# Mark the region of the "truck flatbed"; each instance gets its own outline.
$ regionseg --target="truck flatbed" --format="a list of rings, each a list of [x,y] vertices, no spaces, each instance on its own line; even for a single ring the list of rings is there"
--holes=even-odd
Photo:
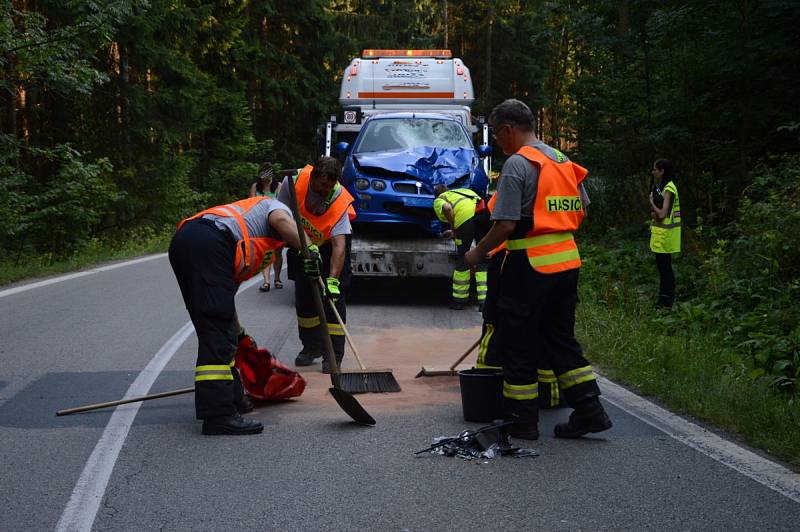
[[[375,236],[354,234],[351,256],[352,272],[354,276],[385,277],[450,277],[456,261],[456,247],[453,240],[432,237],[382,238]]]

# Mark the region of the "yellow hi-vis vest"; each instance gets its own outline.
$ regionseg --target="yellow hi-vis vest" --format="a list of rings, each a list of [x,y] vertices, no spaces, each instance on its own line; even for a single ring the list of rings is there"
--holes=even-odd
[[[651,224],[651,231],[650,248],[653,253],[677,253],[681,251],[681,212],[678,192],[674,182],[670,181],[664,189],[664,192],[671,192],[674,197],[669,214],[662,221],[657,221],[653,220]]]
[[[448,222],[443,212],[444,204],[448,203],[452,206],[454,213],[454,221],[455,225],[452,229],[457,229],[465,222],[475,216],[476,205],[482,199],[477,193],[470,189],[464,188],[448,190],[438,196],[434,201],[433,205],[434,211],[438,219],[443,222]]]

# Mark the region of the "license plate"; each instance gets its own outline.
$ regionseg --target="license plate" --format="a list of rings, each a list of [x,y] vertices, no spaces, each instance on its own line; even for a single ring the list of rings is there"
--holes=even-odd
[[[429,198],[425,198],[403,197],[403,203],[405,206],[420,207],[428,207],[432,208],[432,200]]]

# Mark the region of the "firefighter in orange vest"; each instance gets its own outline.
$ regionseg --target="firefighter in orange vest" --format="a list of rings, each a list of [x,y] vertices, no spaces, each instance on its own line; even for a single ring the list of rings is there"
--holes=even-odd
[[[483,320],[481,336],[475,368],[502,370],[503,359],[495,329],[499,311],[497,302],[499,289],[499,279],[506,252],[504,244],[491,251],[487,271],[487,292],[482,310]],[[548,409],[563,406],[563,400],[561,396],[558,381],[549,362],[541,352],[537,358],[538,390],[539,407]],[[486,209],[490,214],[498,198],[495,192],[487,203]]]
[[[284,242],[295,246],[299,245],[297,229],[289,209],[278,201],[265,197],[254,197],[205,210],[180,222],[169,248],[169,259],[198,338],[198,353],[195,371],[195,402],[197,419],[203,419],[202,434],[255,434],[263,431],[262,423],[241,417],[242,413],[252,410],[252,405],[244,395],[238,372],[233,366],[238,341],[244,335],[237,318],[234,297],[240,284],[269,265]],[[319,276],[319,253],[304,263],[306,275]]]
[[[535,134],[535,118],[528,105],[511,98],[495,107],[489,118],[496,143],[509,158],[503,166],[491,218],[494,222],[489,232],[465,258],[468,264],[478,264],[488,252],[504,242],[507,252],[499,280],[497,334],[503,360],[503,392],[505,417],[514,423],[508,432],[514,437],[533,440],[538,439],[538,359],[542,358],[551,363],[566,403],[574,409],[567,422],[555,426],[555,437],[573,438],[611,428],[612,423],[599,400],[600,391],[593,371],[574,336],[574,326],[580,258],[573,236],[585,214],[583,206],[587,199],[581,183],[588,171],[569,160],[564,154],[540,141]]]
[[[335,158],[323,156],[313,166],[307,165],[294,177],[298,204],[305,232],[309,239],[319,247],[322,263],[322,275],[325,280],[325,296],[333,302],[342,319],[346,323],[346,309],[345,294],[351,278],[350,261],[351,215],[355,214],[352,206],[353,198],[339,182],[342,167]],[[312,296],[312,290],[317,290],[316,279],[311,280],[298,271],[302,261],[296,247],[287,251],[288,272],[295,285],[295,302],[299,337],[303,346],[295,361],[295,366],[310,366],[324,354],[322,334],[320,322]],[[342,362],[345,338],[343,329],[327,305],[325,305],[328,328],[337,361]],[[288,185],[285,179],[276,196],[281,201],[290,202]],[[329,372],[327,361],[322,362],[322,372]]]

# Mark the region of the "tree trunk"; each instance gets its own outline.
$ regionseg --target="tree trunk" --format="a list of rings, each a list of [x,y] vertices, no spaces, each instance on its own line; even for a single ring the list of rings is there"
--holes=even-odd
[[[123,43],[118,43],[119,74],[118,81],[120,101],[119,108],[120,136],[121,154],[128,153],[130,148],[130,122],[129,79],[129,54],[127,46]]]
[[[16,70],[17,64],[17,58],[15,53],[10,55],[6,68],[6,77],[8,85],[6,87],[4,99],[5,101],[5,123],[4,132],[16,138],[17,134],[17,128],[16,105],[17,98],[16,91],[16,82],[17,74]]]
[[[620,0],[617,10],[618,19],[617,26],[617,37],[621,39],[630,31],[630,9],[627,1]]]
[[[448,49],[449,43],[449,28],[448,5],[448,0],[443,0],[444,30],[444,49]]]
[[[491,101],[491,94],[492,52],[493,17],[490,13],[488,24],[487,34],[486,51],[485,78],[485,85],[484,98],[487,106]]]

